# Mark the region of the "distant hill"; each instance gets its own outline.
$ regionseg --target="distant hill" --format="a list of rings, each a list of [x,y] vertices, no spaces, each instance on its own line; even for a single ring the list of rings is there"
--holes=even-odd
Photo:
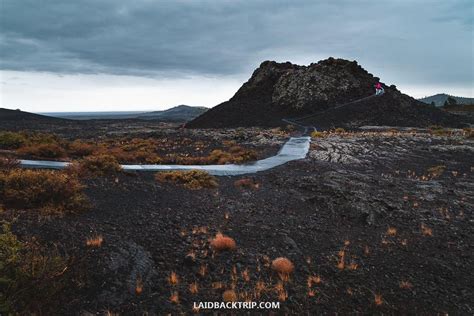
[[[418,99],[420,101],[427,104],[432,104],[430,103],[434,102],[435,106],[443,106],[446,100],[450,97],[454,98],[457,102],[457,104],[474,104],[474,98],[470,98],[464,97],[452,96],[447,94],[441,93],[443,94],[438,94]]]
[[[163,111],[159,111],[149,112],[137,116],[138,119],[155,120],[165,121],[170,122],[186,122],[191,120],[197,117],[202,114],[209,109],[205,107],[196,107],[184,105],[180,105]]]
[[[49,121],[53,122],[58,121],[64,121],[64,119],[43,115],[26,112],[19,110],[13,110],[2,108],[0,108],[0,121],[8,122],[29,121],[40,121],[45,122]]]
[[[289,62],[283,63],[272,61],[265,61],[253,73],[251,77],[236,93],[231,99],[218,105],[185,125],[189,128],[218,128],[248,126],[263,126],[270,127],[283,125],[282,118],[298,117],[312,115],[303,121],[307,125],[313,125],[319,128],[344,127],[349,128],[366,125],[382,125],[423,127],[432,125],[453,126],[464,126],[464,118],[436,109],[400,92],[396,87],[382,84],[386,93],[379,97],[374,97],[374,84],[380,80],[366,71],[357,62],[341,59],[330,58],[305,66],[296,65]],[[351,104],[344,107],[336,107],[344,104]]]
[[[77,120],[108,119],[130,119],[153,120],[158,120],[164,122],[186,122],[195,118],[208,110],[208,108],[202,107],[196,107],[185,105],[181,105],[162,111],[154,111],[150,112],[138,111],[94,112],[65,112],[41,113],[50,116]]]

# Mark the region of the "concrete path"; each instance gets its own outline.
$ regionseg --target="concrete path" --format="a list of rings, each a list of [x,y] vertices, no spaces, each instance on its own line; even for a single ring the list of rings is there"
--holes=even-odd
[[[240,175],[264,171],[294,160],[304,159],[309,151],[310,143],[310,136],[304,136],[302,137],[291,137],[281,148],[277,155],[253,162],[254,163],[237,165],[238,164],[214,165],[122,165],[124,170],[133,171],[154,171],[187,170],[204,170],[213,175],[220,176]],[[25,168],[46,169],[65,169],[71,162],[48,161],[30,160],[20,160],[20,166]]]

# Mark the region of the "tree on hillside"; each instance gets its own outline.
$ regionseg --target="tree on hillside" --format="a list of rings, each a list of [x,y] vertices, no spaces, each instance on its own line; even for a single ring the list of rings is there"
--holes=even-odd
[[[451,97],[448,97],[446,101],[444,103],[444,107],[452,107],[457,105],[457,103],[456,99],[450,96]]]

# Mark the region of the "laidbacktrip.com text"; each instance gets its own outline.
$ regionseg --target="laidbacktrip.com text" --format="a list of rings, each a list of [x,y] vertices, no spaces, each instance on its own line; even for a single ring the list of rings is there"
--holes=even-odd
[[[193,307],[194,310],[217,309],[280,309],[280,302],[194,302]]]

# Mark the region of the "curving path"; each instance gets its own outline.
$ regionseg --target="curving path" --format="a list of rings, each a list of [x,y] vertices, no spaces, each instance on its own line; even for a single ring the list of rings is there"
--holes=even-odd
[[[222,176],[239,175],[264,171],[294,160],[304,159],[309,151],[310,143],[310,136],[304,136],[302,137],[291,137],[281,148],[277,155],[270,157],[248,164],[236,165],[238,164],[216,165],[122,165],[124,170],[133,171],[159,171],[182,170],[203,170],[213,175]],[[20,160],[20,166],[25,168],[48,169],[63,169],[70,165],[70,162],[45,161],[31,160]]]
[[[203,170],[213,175],[220,176],[240,175],[264,171],[276,167],[290,161],[304,159],[309,151],[311,137],[307,136],[300,137],[291,137],[282,147],[276,156],[269,157],[249,164],[205,165],[122,165],[122,169],[130,171],[159,171],[182,170]],[[339,105],[329,109],[301,117],[281,119],[283,122],[297,126],[303,130],[303,135],[307,135],[308,132],[318,130],[313,126],[306,126],[297,121],[318,115],[328,111],[336,109],[368,99],[378,96],[374,94],[370,96]],[[48,169],[63,169],[70,165],[70,162],[45,161],[33,160],[20,160],[20,166],[25,168]],[[385,92],[382,92],[379,96]]]

